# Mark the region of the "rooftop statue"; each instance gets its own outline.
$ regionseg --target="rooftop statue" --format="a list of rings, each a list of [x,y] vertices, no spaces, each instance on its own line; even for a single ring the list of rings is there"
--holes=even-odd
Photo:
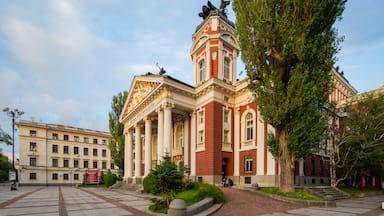
[[[220,14],[227,18],[227,13],[226,15],[225,8],[230,4],[230,0],[221,0],[221,5],[220,3],[219,9],[213,5],[209,0],[207,3],[207,5],[203,5],[202,8],[202,12],[198,13],[200,14],[198,15],[204,19],[206,19],[209,15],[211,11],[216,11]]]

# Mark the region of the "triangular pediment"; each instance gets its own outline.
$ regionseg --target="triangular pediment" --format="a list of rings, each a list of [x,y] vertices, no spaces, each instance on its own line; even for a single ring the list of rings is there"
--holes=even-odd
[[[161,85],[160,81],[156,79],[152,80],[144,79],[140,79],[140,77],[135,77],[138,79],[134,79],[128,94],[123,110],[122,114],[119,119],[122,119],[138,106],[141,103],[153,92]]]

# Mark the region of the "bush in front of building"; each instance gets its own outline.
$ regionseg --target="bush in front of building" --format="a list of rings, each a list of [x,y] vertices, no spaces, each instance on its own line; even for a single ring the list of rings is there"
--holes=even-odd
[[[116,183],[117,179],[117,178],[116,174],[112,173],[109,169],[106,175],[105,173],[104,179],[104,183],[106,187],[109,187]]]
[[[220,188],[214,185],[203,183],[202,183],[198,185],[198,196],[202,198],[210,197],[213,198],[215,203],[221,203],[225,201],[225,199],[224,194]]]

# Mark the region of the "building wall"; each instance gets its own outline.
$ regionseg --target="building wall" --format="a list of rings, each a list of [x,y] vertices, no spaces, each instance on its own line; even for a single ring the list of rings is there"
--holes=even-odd
[[[52,185],[53,184],[79,184],[83,183],[85,171],[88,169],[99,169],[99,176],[102,170],[105,174],[109,169],[113,172],[117,172],[117,168],[111,162],[110,152],[108,148],[108,141],[111,136],[105,132],[96,131],[59,125],[48,124],[25,121],[21,120],[18,124],[20,141],[20,159],[19,180],[20,184]],[[88,164],[88,168],[85,167],[84,160]],[[36,148],[31,148],[35,145],[30,143],[36,143]],[[86,147],[88,150],[88,156],[85,151]],[[64,140],[64,135],[66,135],[67,140]],[[85,141],[84,138],[88,138],[88,142]],[[96,151],[97,155],[94,155],[94,150]],[[97,168],[94,168],[95,161]],[[74,151],[77,147],[77,152]]]

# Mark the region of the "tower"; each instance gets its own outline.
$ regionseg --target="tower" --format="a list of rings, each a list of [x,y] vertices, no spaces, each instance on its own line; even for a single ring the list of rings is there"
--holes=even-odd
[[[237,59],[239,51],[239,47],[236,36],[235,24],[227,19],[225,12],[225,5],[222,4],[219,9],[215,7],[208,1],[208,5],[203,7],[203,12],[199,14],[204,20],[197,28],[192,37],[193,39],[193,43],[190,52],[193,63],[194,79],[194,86],[196,87],[208,80],[212,78],[216,78],[231,83],[236,82],[236,73]]]

